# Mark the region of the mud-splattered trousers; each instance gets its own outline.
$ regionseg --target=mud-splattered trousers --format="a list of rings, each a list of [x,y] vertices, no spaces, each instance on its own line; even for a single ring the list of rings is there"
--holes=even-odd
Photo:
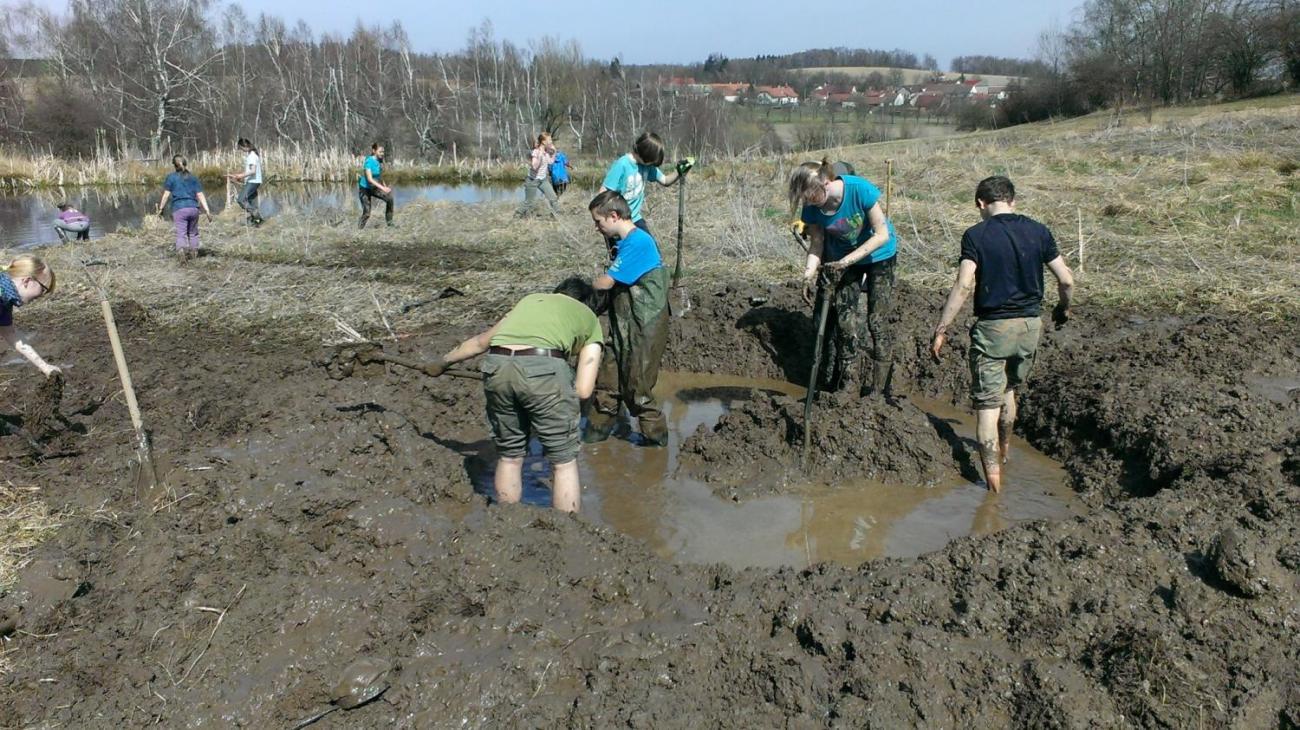
[[[667,345],[669,317],[668,301],[669,273],[662,266],[644,274],[633,286],[616,285],[611,292],[608,345],[599,375],[586,440],[593,441],[608,435],[616,423],[620,404],[625,405],[632,416],[637,418],[642,435],[649,441],[664,444],[667,440],[666,421],[659,404],[652,392],[657,383],[660,363]]]
[[[871,340],[872,373],[862,372],[862,382],[873,382],[878,389],[884,389],[892,366],[893,338],[886,321],[893,310],[896,256],[865,266],[852,268],[842,272],[830,287],[830,310],[824,335],[819,381],[824,389],[838,390],[849,376],[852,367],[859,362],[860,346],[864,345],[869,333]],[[827,287],[819,287],[814,314],[821,305],[821,298],[828,295]],[[860,310],[861,293],[866,293],[867,309],[865,316]]]

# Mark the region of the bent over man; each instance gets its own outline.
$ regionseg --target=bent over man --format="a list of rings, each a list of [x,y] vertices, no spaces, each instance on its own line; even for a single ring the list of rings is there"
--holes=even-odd
[[[1052,233],[1045,225],[1015,213],[1015,189],[1008,177],[996,176],[983,179],[977,186],[975,202],[983,221],[967,230],[962,238],[959,271],[933,336],[931,354],[937,359],[946,340],[946,331],[973,290],[976,322],[972,328],[969,354],[972,400],[978,416],[977,438],[987,483],[993,492],[1002,490],[1001,467],[1007,460],[1008,442],[1016,415],[1015,388],[1029,376],[1041,332],[1040,310],[1044,293],[1043,268],[1046,264],[1058,282],[1059,301],[1052,314],[1057,328],[1068,322],[1073,290],[1073,275],[1060,255]]]
[[[439,376],[451,364],[487,353],[481,369],[492,437],[499,455],[494,484],[497,498],[502,503],[518,503],[522,492],[522,467],[530,434],[535,434],[553,468],[552,506],[559,511],[576,512],[580,507],[580,487],[576,458],[579,448],[580,401],[590,398],[600,364],[603,336],[594,311],[595,291],[582,277],[570,277],[549,293],[526,295],[497,325],[461,343],[425,371],[430,375]],[[576,374],[568,363],[571,356],[577,356]]]

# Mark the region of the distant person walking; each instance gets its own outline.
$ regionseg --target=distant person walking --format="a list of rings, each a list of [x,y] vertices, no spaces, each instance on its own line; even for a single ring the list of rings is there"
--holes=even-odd
[[[970,333],[969,363],[972,377],[971,394],[977,413],[977,440],[989,490],[1001,491],[1003,465],[1007,461],[1009,441],[1016,415],[1015,389],[1027,379],[1033,364],[1041,331],[1041,306],[1044,293],[1043,266],[1047,267],[1057,280],[1059,300],[1051,315],[1058,329],[1069,320],[1074,281],[1050,230],[1043,224],[1015,213],[1015,187],[1007,177],[996,176],[983,179],[976,188],[975,202],[983,221],[966,230],[961,241],[960,263],[957,279],[949,294],[933,336],[931,353],[937,360],[947,337],[946,331],[973,292],[976,321]]]
[[[164,182],[164,191],[157,210],[158,215],[162,216],[170,200],[176,233],[175,247],[178,258],[181,262],[187,261],[197,256],[200,245],[198,221],[200,208],[207,219],[211,223],[211,213],[200,182],[188,169],[188,161],[184,156],[176,155],[171,159],[175,170],[167,176]]]
[[[56,218],[54,226],[59,237],[64,242],[68,241],[70,236],[78,240],[89,240],[90,220],[88,216],[78,210],[69,202],[65,201],[57,206],[60,212]]]
[[[362,172],[358,184],[358,191],[362,212],[358,227],[364,229],[370,216],[372,200],[377,198],[385,202],[385,221],[388,226],[393,226],[394,200],[391,188],[382,182],[383,166],[385,155],[385,147],[377,142],[371,146],[371,154],[365,159]]]
[[[860,350],[869,332],[872,342],[872,368],[869,375],[861,368],[860,395],[892,396],[893,342],[887,319],[893,308],[897,243],[895,232],[880,206],[881,190],[864,178],[838,172],[852,167],[824,159],[820,162],[807,162],[793,170],[788,191],[791,205],[801,210],[794,230],[809,241],[803,284],[805,301],[813,305],[815,288],[818,297],[830,297],[830,313],[823,346],[826,354],[819,378],[826,390],[840,390],[855,365],[861,365]],[[830,280],[829,290],[815,286],[819,270],[824,271]],[[865,326],[860,311],[861,292],[867,295]]]
[[[47,377],[60,373],[60,369],[46,362],[22,337],[13,325],[13,310],[54,291],[56,284],[55,274],[43,260],[31,255],[22,255],[13,259],[0,277],[0,337],[16,351],[34,365]]]
[[[570,174],[573,168],[567,157],[566,153],[557,149],[554,156],[554,160],[550,166],[550,176],[553,189],[557,198],[561,197],[567,188],[571,178]]]
[[[631,223],[649,234],[650,230],[642,215],[645,198],[645,184],[649,181],[657,182],[663,186],[670,186],[679,180],[695,163],[691,157],[677,162],[674,172],[665,175],[659,168],[664,162],[665,146],[661,138],[653,132],[647,132],[640,135],[634,143],[631,152],[617,159],[609,168],[598,193],[610,190],[620,193],[628,205],[631,212]],[[611,261],[616,255],[617,240],[607,237],[606,241]]]
[[[540,197],[547,201],[552,218],[558,217],[560,211],[557,195],[552,185],[551,177],[556,151],[550,134],[545,132],[538,135],[536,144],[530,153],[528,174],[524,183],[524,200],[515,213],[515,217],[523,217],[530,212]]]
[[[242,183],[242,188],[237,198],[237,203],[248,215],[249,222],[256,226],[265,221],[261,216],[258,200],[259,190],[263,181],[263,161],[257,148],[246,138],[240,138],[237,143],[238,149],[245,153],[244,168],[242,172],[228,173],[227,178],[237,183]]]

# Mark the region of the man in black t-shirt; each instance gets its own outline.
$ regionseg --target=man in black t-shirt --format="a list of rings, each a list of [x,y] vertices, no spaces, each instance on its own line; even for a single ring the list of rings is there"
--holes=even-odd
[[[1015,189],[1008,177],[996,176],[981,180],[976,191],[976,205],[984,221],[968,229],[962,239],[958,279],[950,292],[934,334],[931,351],[936,360],[946,340],[946,331],[973,290],[976,322],[971,331],[970,364],[972,376],[971,393],[978,417],[977,438],[988,487],[995,492],[1001,491],[1001,466],[1007,460],[1008,441],[1016,415],[1015,388],[1029,375],[1041,331],[1040,311],[1044,293],[1043,266],[1047,266],[1058,282],[1059,301],[1051,316],[1058,329],[1069,320],[1073,286],[1073,275],[1061,256],[1049,228],[1015,212]]]

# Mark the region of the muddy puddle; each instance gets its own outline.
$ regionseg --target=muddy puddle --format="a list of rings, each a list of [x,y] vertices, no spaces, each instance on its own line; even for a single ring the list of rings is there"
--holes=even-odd
[[[931,485],[899,486],[852,479],[833,483],[791,483],[779,494],[736,502],[724,498],[679,467],[680,443],[700,426],[711,427],[732,407],[764,391],[801,395],[801,389],[784,382],[699,374],[663,373],[658,388],[670,426],[670,443],[666,449],[643,448],[635,444],[636,434],[584,447],[580,460],[584,516],[640,540],[665,559],[691,563],[723,563],[735,567],[805,566],[819,561],[855,565],[880,556],[911,557],[939,549],[957,537],[988,534],[1026,520],[1059,519],[1083,513],[1060,466],[1019,439],[1013,440],[1009,483],[999,496],[960,474]],[[535,442],[524,465],[524,502],[544,508],[550,505],[550,471]],[[974,445],[974,418],[943,403],[912,399],[921,409],[951,425],[957,436]],[[481,494],[492,495],[492,448],[485,443],[483,457],[468,461],[473,483]]]

